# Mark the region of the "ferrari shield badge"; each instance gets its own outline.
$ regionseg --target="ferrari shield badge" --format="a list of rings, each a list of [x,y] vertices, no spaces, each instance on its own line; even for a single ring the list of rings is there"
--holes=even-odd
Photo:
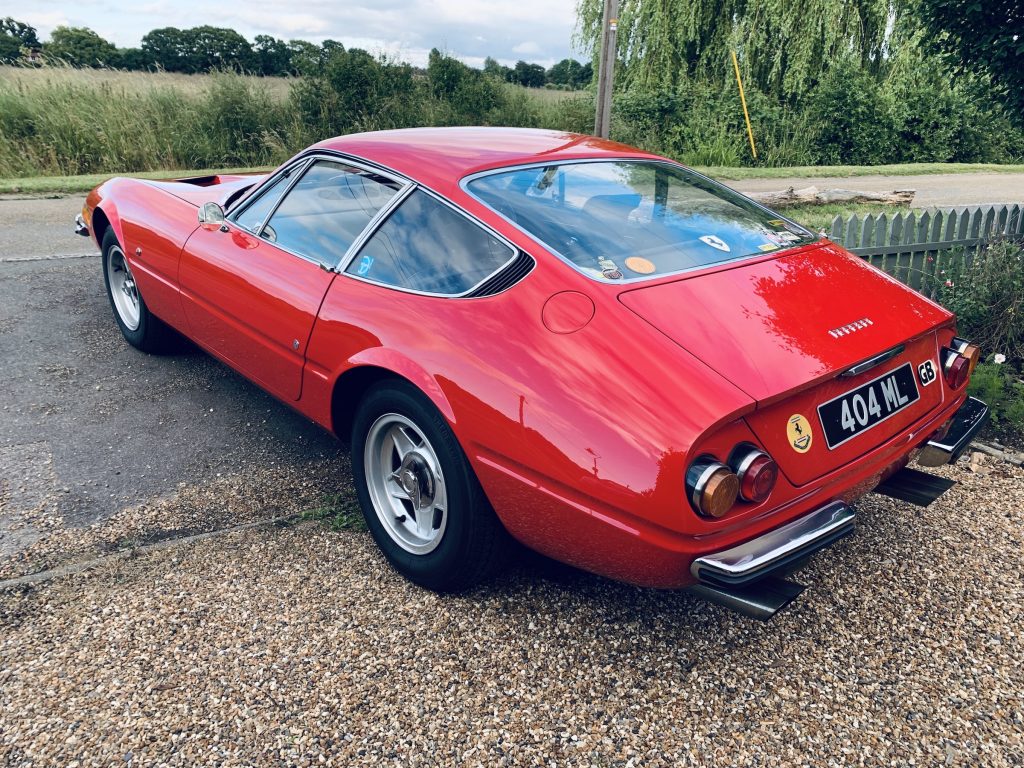
[[[810,449],[813,438],[813,433],[809,421],[802,414],[795,414],[789,418],[787,426],[787,436],[791,446],[796,451],[801,454],[805,453]]]
[[[714,235],[704,235],[699,238],[699,240],[712,247],[725,252],[730,252],[730,246],[720,238]]]

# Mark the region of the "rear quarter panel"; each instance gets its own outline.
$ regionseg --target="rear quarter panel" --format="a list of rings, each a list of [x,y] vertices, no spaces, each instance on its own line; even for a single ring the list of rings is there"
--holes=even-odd
[[[524,281],[498,296],[475,299],[445,299],[405,293],[341,276],[333,282],[322,307],[308,352],[311,374],[330,382],[352,366],[375,360],[418,385],[446,415],[505,525],[514,535],[542,551],[552,551],[546,542],[565,535],[564,530],[538,530],[545,524],[537,503],[545,494],[568,498],[583,509],[601,510],[611,518],[649,522],[677,532],[687,530],[694,517],[685,504],[681,477],[693,439],[722,420],[735,418],[753,406],[749,398],[680,348],[619,307],[613,294],[592,296],[596,306],[593,320],[578,333],[556,334],[546,328],[540,315],[546,298],[567,288],[556,266],[540,264]],[[502,479],[510,476],[522,480],[508,486]]]

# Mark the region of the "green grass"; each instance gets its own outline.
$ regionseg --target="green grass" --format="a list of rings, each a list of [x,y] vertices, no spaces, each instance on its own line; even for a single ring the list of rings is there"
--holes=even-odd
[[[324,497],[319,507],[304,511],[301,515],[302,519],[324,521],[332,531],[351,530],[367,530],[364,517],[354,494],[332,494]]]
[[[874,166],[804,166],[784,168],[748,168],[694,167],[700,172],[722,181],[763,178],[778,178],[843,177],[871,175],[905,175],[984,172],[1003,173],[1024,173],[1024,165],[969,164],[963,163],[924,163]],[[88,191],[100,183],[118,174],[109,173],[72,176],[38,176],[0,179],[0,194],[22,193],[35,195],[80,193]],[[223,173],[264,173],[272,169],[271,165],[245,168],[216,169],[170,170],[128,173],[122,174],[139,178],[155,179]],[[893,206],[862,204],[855,206],[837,204],[818,206],[797,206],[786,209],[787,213],[827,215],[829,221],[841,211],[858,212],[885,212],[889,209],[901,210]]]
[[[38,176],[8,179],[0,179],[0,194],[56,195],[88,192],[103,182],[119,174],[106,173],[71,176]],[[274,170],[272,166],[259,167],[215,169],[181,170],[167,170],[127,173],[122,175],[145,179],[166,179],[219,174],[264,173]]]
[[[877,216],[883,214],[893,215],[899,213],[908,213],[911,209],[905,206],[897,206],[880,203],[830,203],[819,205],[801,205],[779,208],[778,211],[789,218],[816,231],[823,230],[830,231],[834,217],[839,216],[845,218],[855,214],[863,216],[870,214]],[[924,209],[914,209],[919,213]]]
[[[893,176],[988,172],[995,173],[1024,173],[1024,164],[954,163],[908,163],[910,164],[827,166],[753,167],[702,167],[694,169],[720,180],[730,180],[827,177],[832,178],[878,175],[895,175]]]

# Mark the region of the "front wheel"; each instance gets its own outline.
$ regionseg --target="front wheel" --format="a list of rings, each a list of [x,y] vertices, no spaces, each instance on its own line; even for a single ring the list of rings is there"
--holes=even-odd
[[[114,316],[123,336],[128,343],[144,352],[153,353],[163,350],[167,344],[169,333],[168,327],[150,312],[138,289],[133,272],[122,247],[112,229],[108,229],[103,238],[102,251],[104,282]]]
[[[472,586],[493,573],[500,564],[507,549],[507,535],[488,502],[458,442],[442,415],[420,392],[406,382],[394,381],[376,387],[362,401],[354,419],[352,439],[352,462],[356,488],[366,522],[379,547],[396,570],[415,583],[437,591],[456,591]]]

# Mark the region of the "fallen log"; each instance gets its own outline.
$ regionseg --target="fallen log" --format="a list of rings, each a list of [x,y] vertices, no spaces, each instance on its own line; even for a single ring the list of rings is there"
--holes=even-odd
[[[783,191],[755,193],[750,196],[770,208],[781,208],[797,205],[817,205],[840,202],[845,203],[861,203],[874,202],[900,206],[908,206],[912,203],[916,190],[896,190],[892,192],[876,192],[841,189],[831,189],[819,190],[815,185],[800,189],[789,188]]]

